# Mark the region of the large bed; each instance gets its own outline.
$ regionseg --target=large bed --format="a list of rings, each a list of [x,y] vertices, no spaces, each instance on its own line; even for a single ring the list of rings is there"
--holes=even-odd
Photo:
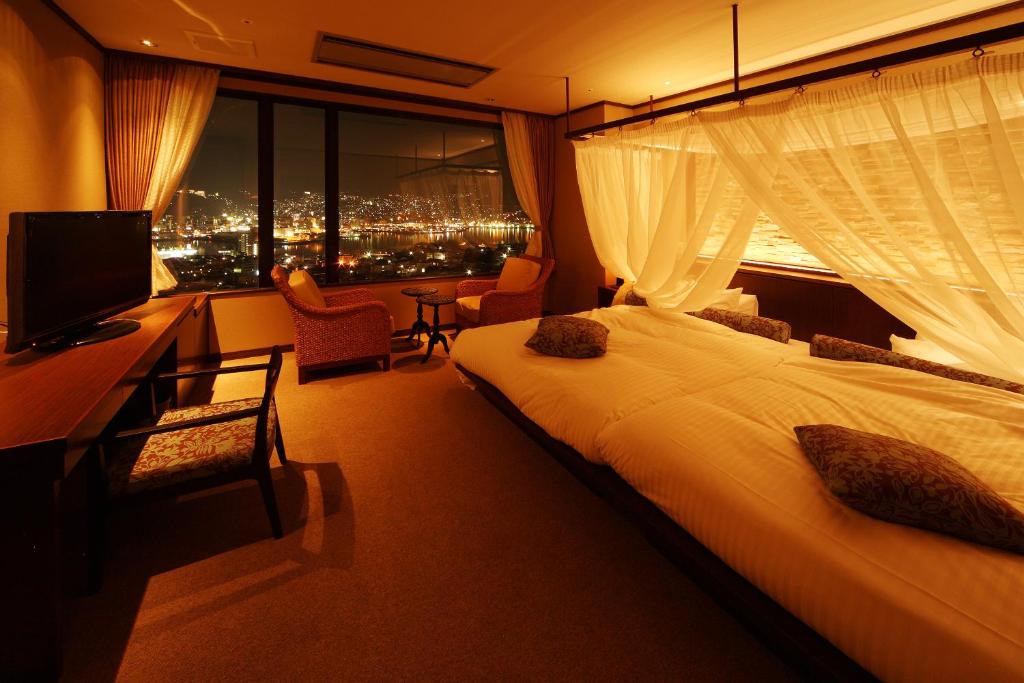
[[[803,342],[785,344],[742,333],[708,321],[641,307],[616,306],[582,314],[609,327],[608,354],[598,359],[572,360],[542,356],[523,346],[537,326],[533,320],[470,330],[459,335],[451,356],[467,374],[493,388],[537,429],[597,467],[610,469],[733,570],[876,677],[894,681],[1024,680],[1024,556],[870,518],[843,505],[828,493],[800,449],[792,427],[803,424],[832,423],[920,443],[954,457],[1013,504],[1024,510],[1024,396],[893,367],[812,358]]]

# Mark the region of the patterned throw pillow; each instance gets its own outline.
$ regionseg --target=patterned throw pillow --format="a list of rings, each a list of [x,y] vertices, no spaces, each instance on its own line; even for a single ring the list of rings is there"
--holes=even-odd
[[[1014,382],[970,371],[960,369],[891,351],[842,339],[816,334],[811,341],[810,352],[812,356],[842,361],[860,361],[893,366],[918,371],[959,381],[997,388],[1024,395],[1024,385]]]
[[[647,306],[646,298],[640,296],[631,288],[626,294],[624,300],[625,305],[634,306]]]
[[[782,343],[788,343],[791,335],[791,326],[786,322],[764,317],[734,312],[716,308],[707,308],[689,314],[695,317],[724,325],[738,331],[763,337]]]
[[[551,316],[540,319],[536,332],[525,344],[529,348],[546,355],[568,358],[590,358],[605,355],[609,329],[599,322],[573,316]]]
[[[950,457],[925,447],[890,437],[855,430],[835,425],[795,426],[794,431],[807,458],[817,470],[829,491],[847,505],[859,511],[882,520],[931,530],[1002,549],[1024,554],[1024,514]]]

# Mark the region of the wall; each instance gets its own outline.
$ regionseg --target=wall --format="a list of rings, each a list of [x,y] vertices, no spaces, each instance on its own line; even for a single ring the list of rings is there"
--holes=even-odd
[[[553,208],[551,233],[556,259],[556,269],[548,285],[546,308],[554,313],[563,314],[589,310],[597,306],[597,287],[610,281],[593,250],[581,200],[576,174],[574,149],[571,141],[565,138],[566,120],[564,116],[556,118],[555,168],[555,194]],[[627,109],[611,105],[599,104],[573,113],[570,121],[573,129],[597,124],[630,115]]]
[[[103,131],[103,55],[39,0],[0,0],[0,177],[0,319],[6,319],[6,238],[10,211],[49,210],[90,210],[106,208],[105,169]]]
[[[275,289],[235,294],[215,294],[210,297],[210,354],[238,354],[245,351],[268,348],[274,345],[292,344],[294,335],[291,318],[282,296]],[[454,294],[457,283],[463,278],[449,278],[363,285],[371,290],[377,298],[385,303],[395,320],[396,330],[409,329],[416,316],[415,299],[401,294],[401,288],[412,286],[435,286],[441,294]],[[440,307],[442,325],[454,323],[454,306],[448,305]],[[433,308],[425,307],[424,316],[431,325]],[[325,295],[337,288],[324,288]]]

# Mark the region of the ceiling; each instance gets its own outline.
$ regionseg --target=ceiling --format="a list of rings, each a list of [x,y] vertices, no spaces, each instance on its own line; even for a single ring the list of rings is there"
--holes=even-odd
[[[732,65],[730,0],[592,0],[587,3],[548,0],[409,2],[341,2],[322,0],[291,0],[284,2],[245,0],[58,0],[58,4],[106,47],[320,79],[544,113],[565,111],[563,75],[571,78],[573,108],[601,100],[635,104],[730,78]],[[740,0],[739,23],[741,73],[748,73],[1008,3],[979,0]],[[318,32],[325,32],[498,68],[496,72],[469,88],[441,85],[312,62]],[[185,31],[242,41],[239,55],[196,50]],[[158,44],[153,49],[141,46],[143,37]],[[252,41],[254,54],[245,54],[246,41]]]

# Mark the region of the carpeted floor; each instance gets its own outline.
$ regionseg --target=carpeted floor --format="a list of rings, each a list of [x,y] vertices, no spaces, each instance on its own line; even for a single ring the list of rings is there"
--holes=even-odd
[[[302,680],[782,680],[794,677],[780,662],[652,548],[632,528],[473,391],[463,386],[443,351],[421,366],[419,353],[397,353],[392,372],[349,371],[299,387],[290,353],[278,391],[278,406],[290,465],[273,470],[287,536],[273,541],[257,488],[250,483],[119,513],[112,518],[104,587],[99,595],[74,601],[69,621],[65,681]],[[261,376],[250,374],[218,378],[214,401],[260,394]]]

